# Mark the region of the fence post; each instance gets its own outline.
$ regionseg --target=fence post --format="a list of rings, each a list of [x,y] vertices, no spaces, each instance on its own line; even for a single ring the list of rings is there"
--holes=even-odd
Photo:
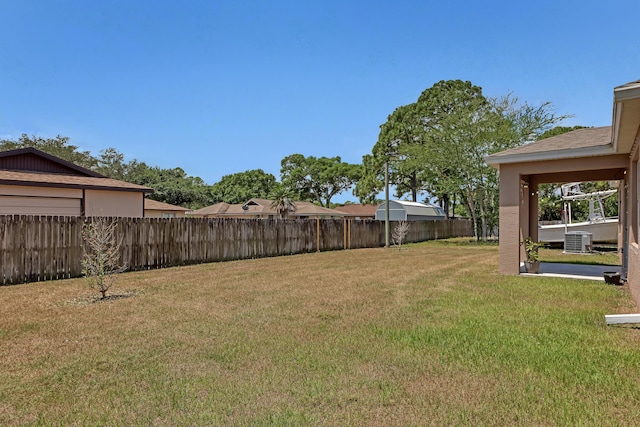
[[[313,220],[303,221],[216,219],[188,219],[175,220],[161,219],[121,218],[118,225],[118,232],[123,240],[122,255],[131,270],[166,267],[184,264],[291,254],[313,251]],[[19,283],[32,280],[59,279],[81,275],[81,259],[84,249],[82,237],[82,225],[91,218],[50,217],[46,219],[26,216],[0,216],[0,284]],[[384,224],[380,221],[356,221],[354,230],[352,219],[343,218],[343,249],[351,249],[354,238],[356,247],[380,247],[384,240],[382,235]],[[448,220],[444,222],[436,221],[426,221],[412,229],[412,241],[472,235],[472,223],[467,220]],[[322,220],[316,217],[316,251],[320,252],[324,243],[327,250],[340,249],[338,220]]]
[[[347,247],[347,222],[346,217],[343,217],[343,249],[346,249]]]

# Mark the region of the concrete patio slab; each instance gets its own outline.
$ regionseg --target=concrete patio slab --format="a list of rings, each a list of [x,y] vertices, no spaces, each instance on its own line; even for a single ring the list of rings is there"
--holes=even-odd
[[[616,266],[592,265],[581,264],[555,263],[541,262],[539,274],[534,274],[526,273],[523,262],[520,267],[520,275],[526,276],[547,277],[557,277],[600,281],[604,282],[604,272],[622,272],[622,266]]]

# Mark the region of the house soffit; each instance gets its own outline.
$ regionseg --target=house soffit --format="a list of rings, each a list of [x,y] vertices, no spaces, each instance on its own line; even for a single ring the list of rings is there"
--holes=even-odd
[[[497,168],[499,164],[514,163],[521,163],[562,159],[581,158],[615,154],[612,143],[612,126],[607,126],[591,128],[584,128],[540,140],[504,151],[490,155],[485,158],[488,164]]]
[[[615,93],[616,100],[615,100],[613,113],[614,127],[613,141],[615,149],[618,153],[630,153],[640,126],[640,90],[633,91],[639,98],[630,98],[630,94],[626,93],[619,95],[623,99],[618,99],[618,93]]]
[[[523,153],[493,157],[487,157],[486,160],[489,165],[497,168],[500,164],[521,163],[578,158],[595,157],[616,154],[616,152],[610,144],[605,145],[580,148],[575,148],[529,153]]]

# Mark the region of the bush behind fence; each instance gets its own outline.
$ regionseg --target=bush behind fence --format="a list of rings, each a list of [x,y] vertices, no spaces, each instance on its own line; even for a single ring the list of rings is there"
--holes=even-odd
[[[117,237],[121,244],[121,262],[131,270],[151,269],[198,263],[266,257],[332,250],[381,247],[385,243],[384,222],[371,220],[331,220],[217,219],[182,218],[176,219],[144,218],[114,218],[117,223]],[[81,262],[86,246],[82,238],[82,225],[92,218],[67,217],[12,216],[0,216],[0,285],[76,277],[82,274]],[[416,242],[443,238],[472,236],[472,223],[467,220],[413,221],[404,242]],[[392,231],[396,223],[391,222]]]

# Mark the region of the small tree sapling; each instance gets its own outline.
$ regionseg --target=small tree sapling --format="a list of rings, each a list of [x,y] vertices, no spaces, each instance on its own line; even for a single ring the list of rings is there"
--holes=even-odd
[[[399,250],[401,249],[401,246],[409,230],[410,226],[409,222],[404,221],[400,221],[394,228],[392,235],[395,244],[397,245]]]
[[[126,270],[126,266],[120,263],[120,249],[121,241],[118,241],[115,234],[117,223],[115,219],[111,219],[100,217],[91,220],[85,223],[82,230],[83,238],[88,246],[88,250],[84,255],[82,261],[83,268],[82,273],[86,277],[90,287],[99,290],[102,299],[106,298],[107,291],[112,287],[115,281],[115,275]]]

